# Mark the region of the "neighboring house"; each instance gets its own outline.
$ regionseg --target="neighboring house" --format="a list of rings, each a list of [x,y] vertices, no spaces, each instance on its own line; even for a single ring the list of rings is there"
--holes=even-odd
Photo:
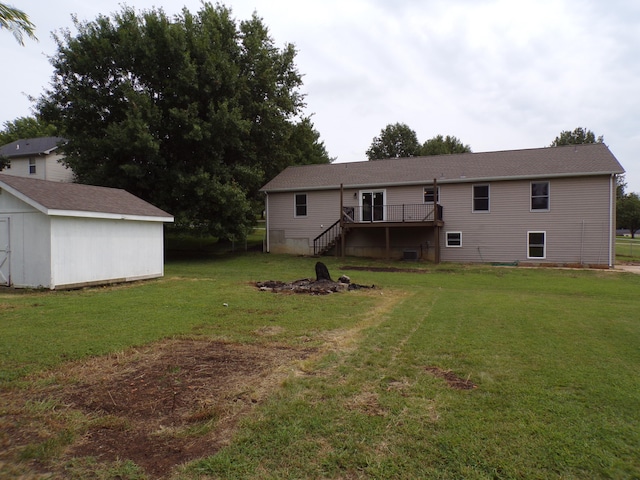
[[[616,177],[625,171],[604,143],[560,147],[381,160],[362,162],[288,167],[261,189],[266,195],[266,251],[310,255],[332,254],[410,259],[419,258],[435,261],[610,266],[614,264]]]
[[[164,254],[163,223],[174,221],[172,216],[124,190],[71,183],[55,182],[0,174],[0,284],[11,286],[56,289],[160,277],[164,275]]]
[[[66,140],[61,137],[39,137],[28,139],[21,139],[0,147],[0,156],[8,158],[10,162],[9,166],[0,172],[2,174],[62,182],[72,182],[74,177],[73,172],[59,161],[65,157],[59,151],[59,145]]]

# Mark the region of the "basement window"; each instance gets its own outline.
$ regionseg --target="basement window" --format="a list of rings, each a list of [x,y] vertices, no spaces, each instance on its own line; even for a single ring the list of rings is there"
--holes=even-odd
[[[446,232],[446,247],[461,247],[462,245],[462,232]]]
[[[527,258],[532,259],[542,259],[546,258],[546,232],[542,231],[528,231],[528,245]]]

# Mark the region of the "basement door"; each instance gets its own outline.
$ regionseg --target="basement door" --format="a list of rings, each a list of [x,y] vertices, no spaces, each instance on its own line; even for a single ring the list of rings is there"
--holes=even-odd
[[[10,244],[9,217],[0,217],[0,285],[5,286],[11,286],[10,269]]]

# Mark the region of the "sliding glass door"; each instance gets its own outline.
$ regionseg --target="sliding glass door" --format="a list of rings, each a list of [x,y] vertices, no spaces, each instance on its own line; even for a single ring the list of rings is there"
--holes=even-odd
[[[361,192],[362,222],[375,222],[384,221],[385,217],[384,212],[384,191],[372,191],[368,192]]]

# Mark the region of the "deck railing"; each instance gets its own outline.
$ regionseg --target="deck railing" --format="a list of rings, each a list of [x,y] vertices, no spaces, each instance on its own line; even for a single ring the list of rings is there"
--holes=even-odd
[[[344,219],[346,223],[362,223],[385,222],[401,223],[412,222],[432,222],[436,220],[433,204],[404,204],[400,205],[362,206],[343,207]],[[442,220],[443,210],[441,205],[437,205],[438,211],[437,219]]]
[[[436,220],[433,204],[403,204],[401,205],[386,205],[369,207],[365,206],[343,207],[343,222],[346,224],[383,222],[400,223],[419,222],[432,222]],[[343,233],[339,219],[314,239],[314,254],[319,255],[323,254],[335,245],[338,241]],[[441,205],[437,205],[438,211],[437,219],[442,221],[443,210]]]
[[[320,255],[330,249],[337,241],[341,233],[340,219],[338,220],[319,235],[314,239],[314,255]]]

